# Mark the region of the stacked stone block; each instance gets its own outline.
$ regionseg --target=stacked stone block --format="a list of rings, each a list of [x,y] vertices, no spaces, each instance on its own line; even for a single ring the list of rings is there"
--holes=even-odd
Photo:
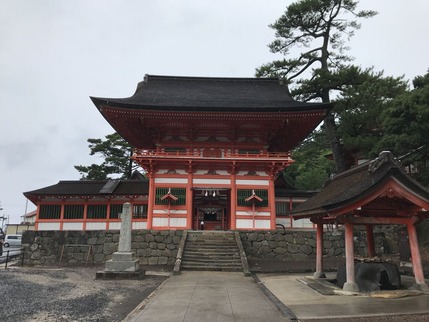
[[[63,245],[92,245],[92,250],[88,262],[91,263],[101,264],[112,258],[112,254],[118,250],[119,238],[119,231],[88,231],[84,232],[72,231],[26,231],[23,237],[22,244],[24,251],[24,263],[27,265],[53,265],[59,262]],[[135,253],[140,260],[140,265],[174,265],[175,260],[183,231],[170,231],[141,230],[132,232],[132,236],[131,251]],[[88,246],[66,246],[64,250],[61,262],[65,264],[82,264],[86,262]]]
[[[119,236],[119,231],[88,231],[84,232],[72,231],[26,231],[22,240],[26,265],[51,265],[58,264],[63,244],[92,245],[92,252],[88,262],[102,264],[112,258],[112,254],[118,250]],[[246,255],[250,258],[263,258],[283,260],[302,260],[315,258],[316,250],[316,231],[287,229],[274,231],[240,231],[240,236]],[[183,231],[175,231],[139,230],[132,232],[131,250],[140,261],[140,265],[174,265]],[[376,254],[393,253],[397,251],[396,231],[392,232],[390,226],[375,230]],[[344,257],[344,232],[337,235],[325,231],[324,238],[324,248],[323,253],[328,257]],[[75,246],[77,247],[65,247],[62,263],[67,264],[85,264],[88,247]],[[367,252],[366,235],[364,230],[358,228],[355,232],[355,255],[364,257]]]

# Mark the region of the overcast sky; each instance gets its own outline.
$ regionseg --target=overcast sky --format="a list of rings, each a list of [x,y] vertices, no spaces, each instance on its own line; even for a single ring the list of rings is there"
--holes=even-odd
[[[26,200],[22,193],[55,184],[60,180],[77,180],[80,176],[73,166],[80,164],[87,165],[100,161],[89,155],[87,138],[101,138],[113,131],[91,102],[88,96],[113,97],[127,97],[133,94],[137,84],[146,74],[190,76],[253,77],[256,67],[273,60],[276,56],[270,53],[266,45],[274,39],[274,31],[267,26],[278,18],[292,1],[280,0],[88,0],[0,0],[0,198],[2,209],[0,215],[10,216],[10,223],[18,223],[22,213],[36,209],[30,201],[26,209]],[[386,75],[397,76],[404,75],[410,81],[416,76],[425,74],[428,68],[429,44],[427,37],[428,27],[429,0],[361,0],[358,8],[376,10],[380,15],[362,22],[362,28],[350,42],[350,54],[356,58],[355,63],[364,67],[374,66],[376,70],[384,70]]]

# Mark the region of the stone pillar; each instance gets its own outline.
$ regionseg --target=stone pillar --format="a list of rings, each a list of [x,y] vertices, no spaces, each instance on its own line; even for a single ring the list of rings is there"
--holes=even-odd
[[[139,269],[139,259],[134,259],[134,254],[131,250],[131,235],[132,227],[131,216],[132,218],[131,209],[131,203],[124,203],[121,218],[121,226],[119,242],[118,251],[112,254],[112,259],[105,263],[105,270],[102,272],[97,272],[96,278],[143,278],[145,271]]]
[[[323,223],[318,222],[317,225],[316,247],[316,271],[313,276],[315,277],[313,278],[325,278],[326,276],[323,271]]]
[[[131,252],[131,233],[132,229],[131,214],[131,204],[129,203],[124,203],[121,215],[121,223],[120,236],[119,241],[118,252]]]
[[[353,228],[353,223],[345,223],[345,241],[346,263],[346,282],[343,286],[343,290],[353,292],[359,292],[359,288],[355,281],[355,274],[354,255],[354,251]]]

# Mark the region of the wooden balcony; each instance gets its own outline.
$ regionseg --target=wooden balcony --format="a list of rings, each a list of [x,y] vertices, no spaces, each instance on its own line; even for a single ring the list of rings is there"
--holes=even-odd
[[[287,161],[292,162],[292,160],[289,152],[239,152],[239,150],[221,149],[198,149],[182,151],[147,150],[143,149],[135,149],[133,155],[134,159],[144,158],[145,159],[151,158],[152,159],[184,159],[193,160],[216,159],[221,159],[226,160],[231,159],[238,159],[250,161],[258,160],[261,161],[273,160],[278,161]]]

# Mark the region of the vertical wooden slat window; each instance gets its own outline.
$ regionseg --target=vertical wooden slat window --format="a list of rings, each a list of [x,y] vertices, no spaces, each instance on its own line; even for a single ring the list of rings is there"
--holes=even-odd
[[[172,201],[171,204],[174,205],[186,205],[186,188],[171,188],[171,194],[178,198],[178,200],[176,201]],[[157,205],[167,205],[168,203],[169,202],[165,199],[166,200],[161,200],[162,197],[168,193],[169,188],[156,188],[156,192],[155,203]]]
[[[115,204],[110,206],[110,218],[113,219],[119,219],[119,215],[122,211],[123,204]]]
[[[106,219],[107,217],[107,205],[88,205],[87,208],[87,219]]]
[[[253,189],[238,189],[237,192],[237,206],[242,206],[247,207],[252,206],[252,204],[248,202],[244,201],[253,194]],[[263,199],[261,202],[257,202],[256,201],[255,206],[260,207],[267,207],[268,205],[268,190],[258,189],[254,189],[256,195]]]
[[[64,219],[83,219],[84,211],[84,205],[65,205],[64,208]]]
[[[276,202],[276,214],[279,215],[288,215],[286,214],[290,213],[289,206],[289,202]]]
[[[40,205],[39,214],[39,219],[60,219],[61,211],[61,205]]]
[[[133,207],[133,218],[147,218],[147,214],[148,206],[147,204],[134,204]]]

